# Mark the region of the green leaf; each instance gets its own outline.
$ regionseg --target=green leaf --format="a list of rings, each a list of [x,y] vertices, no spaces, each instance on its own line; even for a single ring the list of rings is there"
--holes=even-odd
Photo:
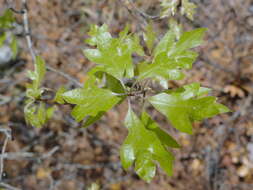
[[[209,90],[205,88],[200,87],[200,85],[196,83],[184,86],[183,89],[179,89],[168,94],[166,93],[162,93],[149,98],[149,102],[159,111],[164,114],[174,127],[179,130],[186,133],[192,134],[192,122],[197,120],[201,120],[207,118],[209,118],[221,113],[229,112],[230,110],[221,104],[216,103],[216,98],[211,96],[205,97],[201,97],[205,94],[209,92]]]
[[[172,30],[175,35],[177,40],[179,40],[180,37],[182,33],[182,25],[178,23],[175,19],[171,18],[169,20],[169,26],[170,30]]]
[[[44,60],[39,56],[36,57],[35,70],[33,71],[28,71],[28,76],[32,81],[32,85],[33,89],[37,89],[39,88],[42,81],[44,77],[46,71],[45,64]]]
[[[56,112],[56,107],[55,106],[48,108],[46,111],[46,121],[47,121],[53,117],[55,110]]]
[[[38,56],[36,57],[35,70],[33,71],[28,71],[27,73],[28,77],[32,80],[32,83],[27,85],[26,88],[27,88],[26,92],[26,96],[32,99],[38,99],[36,98],[40,97],[44,90],[43,88],[40,88],[41,83],[44,77],[46,71],[45,64],[44,60],[40,57]]]
[[[174,16],[175,15],[177,10],[177,6],[178,6],[180,1],[178,0],[159,0],[161,1],[161,5],[162,9],[161,15],[162,19],[164,17]]]
[[[39,122],[39,126],[36,127],[42,127],[42,125],[46,122],[47,116],[45,105],[45,104],[41,102],[39,107],[38,108],[37,114],[37,118]]]
[[[151,117],[145,112],[143,112],[141,118],[141,120],[145,127],[155,133],[164,146],[169,147],[176,148],[180,148],[180,146],[168,133],[161,129],[157,123],[151,119]]]
[[[189,0],[182,0],[181,13],[182,15],[186,15],[190,20],[194,20],[193,19],[195,13],[195,9],[198,7],[193,3],[189,2]]]
[[[13,35],[12,36],[12,42],[11,40],[10,46],[12,50],[12,54],[13,54],[12,58],[15,59],[17,55],[18,51],[18,45],[16,37]]]
[[[63,98],[62,95],[64,93],[68,90],[65,89],[65,87],[60,87],[57,91],[55,96],[54,101],[60,104],[64,104],[65,103]]]
[[[191,20],[193,20],[194,14],[195,14],[195,10],[197,6],[193,3],[189,2],[189,0],[181,0],[183,1],[177,0],[159,0],[161,1],[161,5],[162,9],[161,15],[162,19],[163,17],[167,17],[174,16],[176,14],[177,8],[181,1],[181,14],[184,15]]]
[[[143,179],[149,182],[154,177],[156,168],[155,165],[155,161],[157,161],[162,169],[169,175],[172,175],[172,166],[174,158],[172,154],[166,150],[166,141],[162,141],[157,134],[156,129],[157,126],[152,122],[150,123],[147,115],[145,113],[143,116],[144,121],[143,122],[137,117],[133,111],[129,108],[127,115],[125,119],[125,125],[128,129],[129,133],[123,144],[121,148],[120,155],[122,164],[125,169],[128,169],[135,161],[135,169],[138,175]],[[154,128],[151,130],[148,128]]]
[[[3,45],[6,39],[6,33],[2,33],[4,34],[0,35],[0,47]]]
[[[106,86],[105,86],[108,90],[109,88],[112,92],[119,93],[125,93],[124,87],[122,85],[120,81],[111,75],[107,74],[106,75]]]
[[[179,54],[183,54],[186,50],[197,47],[203,43],[203,39],[206,29],[207,28],[200,28],[190,31],[188,31],[183,33],[179,40],[174,47],[169,50],[168,54],[169,58],[171,56],[177,57],[175,56],[183,56]]]
[[[121,33],[119,38],[112,38],[110,34],[106,25],[101,26],[103,27],[93,26],[89,35],[92,36],[88,40],[89,44],[96,46],[96,49],[86,49],[83,51],[85,56],[91,61],[99,65],[104,66],[99,68],[105,72],[113,76],[119,80],[125,76],[131,78],[134,76],[134,70],[132,62],[132,55],[134,52],[138,54],[143,55],[143,50],[139,43],[139,37],[136,35],[127,35],[128,29],[125,29],[125,32]]]
[[[175,31],[171,29],[163,36],[163,37],[155,48],[154,53],[154,57],[158,56],[161,53],[166,52],[173,47],[174,43],[175,43],[176,35]]]
[[[111,90],[112,92],[119,93],[125,93],[125,92],[124,88],[122,84],[118,79],[107,73],[102,71],[98,71],[93,74],[102,80],[104,79],[102,79],[104,76],[105,82],[105,83],[103,87],[104,88]]]
[[[156,37],[156,33],[155,33],[153,28],[152,23],[149,23],[146,28],[144,35],[143,33],[144,38],[144,42],[145,41],[147,46],[149,50],[149,52],[152,52]]]
[[[101,118],[106,112],[100,112],[95,116],[88,116],[86,120],[82,126],[83,127],[87,127],[93,124]]]
[[[33,105],[34,102],[30,100],[29,101],[24,108],[24,111],[26,123],[28,123],[32,125],[33,126],[40,126],[39,120],[37,118],[35,114],[36,110],[36,106]]]
[[[81,88],[68,91],[62,94],[63,99],[68,103],[76,105],[72,111],[72,116],[78,121],[80,121],[89,115],[95,117],[100,112],[106,112],[119,102],[121,99],[120,97],[116,96],[116,94],[106,89],[101,89],[93,85],[86,88]]]
[[[86,43],[93,46],[97,46],[101,48],[106,48],[109,44],[111,39],[112,39],[111,35],[108,31],[108,26],[104,24],[103,26],[99,27],[96,25],[92,25],[90,30],[88,34],[91,36],[90,38],[86,40]]]
[[[139,73],[138,80],[142,80],[146,78],[151,78],[155,79],[159,81],[172,80],[178,80],[183,79],[184,75],[181,70],[184,69],[191,69],[193,62],[197,59],[198,54],[188,49],[194,48],[198,46],[202,43],[202,39],[205,31],[206,30],[202,28],[183,33],[180,37],[178,41],[175,41],[178,34],[174,29],[167,32],[161,40],[156,47],[154,51],[154,59],[152,63],[143,62],[138,65],[138,69]]]
[[[56,108],[54,106],[47,109],[45,105],[46,104],[42,102],[38,105],[35,104],[33,100],[29,99],[28,100],[24,109],[25,119],[27,123],[35,127],[41,128],[53,115]]]
[[[35,70],[36,76],[36,80],[35,80],[37,84],[35,85],[39,87],[41,82],[42,82],[43,79],[46,71],[45,63],[43,59],[39,56],[36,56],[36,61]]]
[[[165,80],[170,80],[168,79],[175,80],[179,80],[183,78],[184,76],[184,74],[180,71],[176,69],[173,68],[173,65],[165,64],[162,63],[162,62],[154,64],[155,63],[151,64],[146,62],[143,62],[138,65],[138,72],[140,73],[138,77],[138,79],[139,81],[144,79],[147,78],[153,78],[160,81],[160,79]]]
[[[0,28],[4,29],[8,29],[12,27],[12,25],[15,21],[12,11],[10,9],[6,9],[6,10],[2,16],[0,16]]]

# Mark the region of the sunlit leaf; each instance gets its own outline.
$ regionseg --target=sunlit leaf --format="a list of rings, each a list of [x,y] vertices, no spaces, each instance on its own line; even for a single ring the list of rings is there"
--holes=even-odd
[[[62,94],[63,99],[68,103],[76,105],[72,111],[72,116],[78,121],[79,121],[83,120],[86,116],[90,116],[95,117],[100,112],[108,111],[110,109],[115,105],[122,99],[116,95],[111,91],[106,89],[102,89],[93,85],[86,88],[81,88],[68,91]]]
[[[230,110],[223,105],[216,102],[216,98],[212,96],[202,97],[204,94],[208,93],[208,89],[200,87],[200,85],[196,83],[192,83],[194,84],[183,86],[183,90],[173,91],[169,93],[161,93],[149,98],[149,102],[159,111],[164,114],[175,128],[183,132],[187,133],[192,134],[192,121],[202,120],[206,118],[209,118],[221,113],[229,112]]]
[[[88,39],[88,43],[97,47],[94,49],[86,49],[83,51],[85,56],[91,61],[99,65],[104,66],[99,68],[105,72],[113,76],[118,79],[125,77],[129,77],[130,78],[134,76],[134,70],[132,60],[132,54],[135,53],[143,55],[143,50],[139,43],[139,37],[136,35],[127,34],[128,32],[128,28],[122,33],[121,33],[119,38],[113,38],[108,31],[108,26],[104,25],[100,27],[94,25],[89,33],[91,37]]]
[[[125,120],[125,125],[128,129],[129,133],[122,146],[120,154],[122,164],[125,169],[128,169],[135,161],[135,170],[139,176],[143,179],[147,181],[151,181],[155,174],[156,167],[155,166],[155,162],[158,162],[160,166],[168,175],[172,175],[172,171],[173,155],[165,148],[169,145],[177,146],[177,144],[170,136],[159,130],[157,125],[150,119],[148,115],[144,113],[142,117],[143,122],[137,117],[130,107]],[[160,131],[163,134],[159,134]]]
[[[155,48],[154,53],[154,59],[152,63],[144,62],[140,63],[137,67],[139,72],[138,81],[147,78],[151,78],[155,79],[159,81],[161,78],[161,81],[170,80],[178,80],[183,79],[184,75],[181,70],[184,69],[191,69],[193,62],[197,59],[198,54],[190,50],[191,49],[196,47],[200,45],[203,41],[203,36],[206,29],[198,29],[186,32],[181,35],[178,41],[176,41],[177,31],[170,29],[172,30],[168,31]]]

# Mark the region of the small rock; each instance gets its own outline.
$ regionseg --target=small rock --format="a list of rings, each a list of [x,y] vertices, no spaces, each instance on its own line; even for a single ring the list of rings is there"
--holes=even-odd
[[[246,177],[249,173],[249,168],[244,165],[240,167],[239,167],[237,171],[238,175],[238,176],[242,177]]]
[[[201,164],[200,160],[196,159],[194,159],[191,165],[191,168],[194,170],[198,170],[200,168]]]

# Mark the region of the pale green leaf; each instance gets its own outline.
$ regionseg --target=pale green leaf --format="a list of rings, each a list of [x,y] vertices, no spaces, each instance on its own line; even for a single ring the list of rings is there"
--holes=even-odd
[[[39,126],[36,127],[42,127],[42,125],[46,122],[47,116],[45,105],[43,102],[41,102],[39,108],[38,106],[37,114],[37,118],[39,121]]]
[[[194,20],[193,19],[195,13],[195,9],[198,7],[193,3],[189,2],[189,0],[182,0],[181,13],[182,15],[186,15],[190,20]]]
[[[175,42],[176,36],[176,34],[174,30],[170,29],[163,37],[159,42],[157,46],[155,48],[154,53],[154,57],[155,57],[161,53],[166,52],[171,48],[172,48]]]
[[[153,48],[156,38],[156,33],[154,31],[152,23],[149,23],[147,26],[145,31],[143,35],[144,37],[144,41],[145,41],[147,46],[149,50],[149,52],[152,52]]]
[[[37,85],[35,86],[38,86],[38,88],[43,79],[45,75],[46,69],[44,60],[39,56],[36,56],[36,59],[35,72],[37,76],[36,81]]]
[[[111,35],[108,31],[108,26],[104,24],[103,26],[99,27],[96,25],[92,25],[90,30],[88,34],[90,35],[90,38],[86,40],[86,44],[87,43],[93,46],[97,46],[101,48],[106,48],[110,42],[111,38],[112,39]]]
[[[0,28],[5,29],[11,28],[13,23],[15,22],[15,21],[12,11],[10,9],[6,9],[3,15],[1,16],[0,17]]]
[[[182,25],[178,23],[175,19],[171,18],[169,20],[169,29],[172,30],[175,35],[177,40],[179,40],[180,37],[182,33]]]
[[[174,16],[175,15],[177,10],[177,6],[179,5],[180,1],[178,0],[159,0],[161,1],[161,5],[162,9],[161,15],[162,19],[164,17]]]
[[[54,106],[47,109],[44,102],[40,102],[40,104],[38,105],[35,104],[33,100],[29,99],[28,100],[24,109],[25,118],[26,122],[32,126],[40,128],[41,127],[52,117],[56,108]]]

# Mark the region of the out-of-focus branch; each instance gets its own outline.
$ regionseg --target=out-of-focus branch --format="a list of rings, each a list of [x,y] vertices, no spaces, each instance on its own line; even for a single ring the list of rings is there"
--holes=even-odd
[[[1,182],[0,183],[0,187],[2,187],[6,189],[7,190],[20,190],[20,189],[12,186],[8,184]]]
[[[29,25],[28,10],[27,0],[22,0],[22,8],[21,10],[17,10],[11,6],[8,0],[6,1],[8,8],[14,12],[15,13],[24,15],[23,16],[23,21],[25,36],[27,43],[28,48],[34,64],[35,64],[36,60],[36,54],[33,45],[31,35],[31,31]],[[79,87],[82,87],[82,84],[74,78],[69,75],[50,66],[46,66],[47,70],[54,72],[70,81],[71,82],[75,85]]]
[[[11,130],[9,129],[4,128],[0,128],[0,132],[4,134],[5,135],[5,139],[2,147],[0,159],[0,183],[2,180],[3,171],[4,165],[4,155],[6,150],[7,144],[9,140],[10,138],[11,140]]]
[[[146,19],[153,20],[160,19],[160,15],[150,15],[142,11],[136,7],[132,1],[133,0],[126,0],[137,13],[141,16]]]

